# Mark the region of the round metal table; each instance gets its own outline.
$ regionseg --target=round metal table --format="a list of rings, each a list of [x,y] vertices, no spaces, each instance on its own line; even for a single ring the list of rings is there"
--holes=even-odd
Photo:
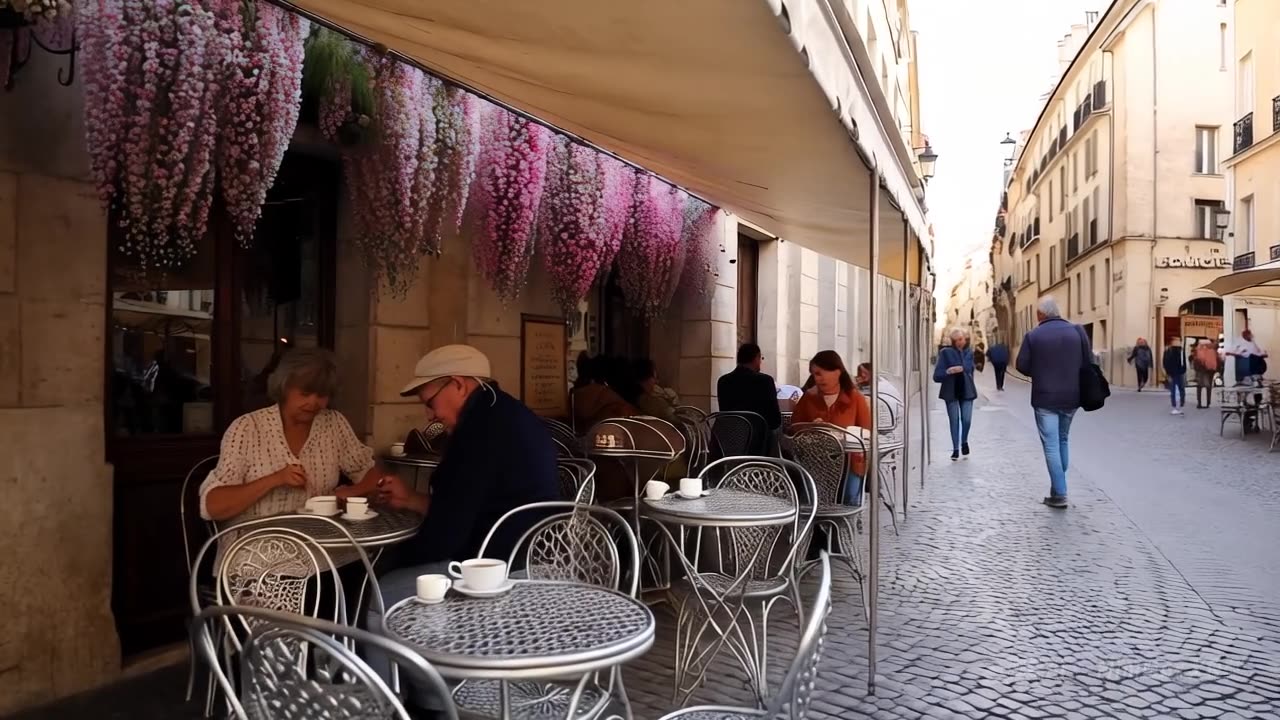
[[[451,591],[442,604],[425,604],[412,597],[388,608],[384,621],[385,633],[419,653],[445,676],[458,679],[487,679],[502,680],[551,679],[606,670],[640,656],[654,644],[655,620],[647,606],[621,593],[598,587],[571,583],[517,580],[510,592],[494,598],[471,598]]]
[[[423,516],[408,510],[396,510],[384,507],[372,508],[378,516],[363,520],[347,520],[340,515],[330,518],[345,528],[359,546],[368,549],[381,548],[407,540],[416,533],[424,520]],[[350,543],[337,529],[327,522],[296,513],[282,514],[274,526],[298,531],[314,539],[318,546],[328,549],[347,547]]]
[[[713,489],[701,498],[687,499],[672,493],[658,500],[645,499],[645,515],[654,519],[679,525],[717,527],[744,527],[780,525],[795,521],[796,507],[779,498],[751,493],[735,489]]]

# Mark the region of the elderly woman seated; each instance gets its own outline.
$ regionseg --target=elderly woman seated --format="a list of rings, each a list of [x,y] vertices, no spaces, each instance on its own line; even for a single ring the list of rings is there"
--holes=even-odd
[[[315,348],[297,348],[284,355],[268,380],[268,395],[276,404],[241,416],[232,423],[223,437],[218,464],[200,487],[200,511],[204,519],[217,521],[240,520],[299,510],[313,496],[335,494],[343,497],[373,492],[381,475],[370,449],[359,440],[343,415],[327,407],[338,385],[337,361],[331,351]],[[337,491],[340,475],[344,473],[357,484]]]

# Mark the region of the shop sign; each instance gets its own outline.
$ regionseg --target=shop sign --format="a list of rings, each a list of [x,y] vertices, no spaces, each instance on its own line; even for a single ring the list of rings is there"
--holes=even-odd
[[[1226,257],[1156,257],[1155,262],[1155,268],[1181,268],[1204,269],[1231,269],[1231,260]]]
[[[1189,315],[1181,316],[1182,338],[1208,338],[1216,342],[1223,331],[1223,318],[1219,316]]]
[[[521,394],[523,402],[539,416],[555,418],[569,418],[568,387],[568,341],[567,324],[563,318],[522,315],[521,356]]]

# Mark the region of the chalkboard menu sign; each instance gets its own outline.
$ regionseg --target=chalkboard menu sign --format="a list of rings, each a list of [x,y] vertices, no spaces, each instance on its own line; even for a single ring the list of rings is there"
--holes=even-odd
[[[563,318],[522,315],[521,352],[521,397],[524,403],[537,414],[544,417],[567,418],[569,414],[567,379],[567,325]]]

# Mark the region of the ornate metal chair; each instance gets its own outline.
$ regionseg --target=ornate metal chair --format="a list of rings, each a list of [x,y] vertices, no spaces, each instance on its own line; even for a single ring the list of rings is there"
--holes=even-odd
[[[899,463],[906,457],[905,448],[899,423],[899,406],[896,399],[881,395],[878,402],[879,407],[877,420],[879,460],[877,464],[881,504],[888,510],[895,533],[898,533],[896,510],[896,490],[898,486]]]
[[[445,720],[457,720],[458,715],[446,684],[437,671],[415,653],[385,637],[338,624],[265,609],[241,607],[215,606],[201,611],[192,627],[192,643],[225,694],[231,717],[238,719],[267,718],[274,720],[360,720],[378,718],[410,719],[397,684],[390,688],[356,651],[376,650],[388,657],[399,675],[410,679],[416,688],[427,690],[439,699]],[[240,658],[240,690],[239,694],[224,666],[220,664],[214,630],[230,624],[247,628]]]
[[[825,552],[818,561],[821,571],[818,590],[802,634],[796,655],[778,692],[761,708],[741,708],[722,706],[700,706],[688,708],[667,715],[661,720],[744,720],[748,718],[803,720],[808,714],[822,655],[827,626],[826,622],[831,609],[831,578],[830,561]]]
[[[493,526],[482,545],[479,556],[485,557],[491,541],[504,525],[518,516],[546,514],[522,535],[507,559],[510,567],[524,566],[528,579],[583,583],[625,592],[634,598],[638,590],[640,569],[639,545],[628,521],[616,512],[607,508],[571,502],[543,502],[526,505],[509,511]],[[577,709],[573,718],[599,718],[616,698],[630,719],[631,708],[619,667],[605,677],[577,678],[561,683],[523,682],[506,683],[514,720],[564,719],[572,706]],[[501,683],[485,681],[465,681],[455,688],[453,698],[463,713],[495,718],[502,717]],[[621,551],[616,538],[622,538],[627,546]]]
[[[577,437],[572,427],[562,422],[549,418],[541,418],[548,429],[556,446],[558,454],[561,458],[584,458],[585,454],[581,439]]]
[[[204,478],[217,464],[219,456],[214,455],[198,461],[185,476],[180,490],[180,519],[185,559],[187,564],[189,581],[197,579],[201,570],[193,565],[192,547],[193,541],[193,523],[199,516],[199,499],[196,494]],[[193,695],[195,680],[196,663],[190,663],[186,699],[189,703]],[[213,583],[200,583],[199,591],[206,602],[213,602]],[[203,526],[205,538],[217,532],[216,524],[200,519],[196,527]],[[215,680],[211,674],[207,681],[206,696],[207,704],[212,702]]]
[[[862,596],[864,612],[868,612],[861,546],[858,540],[861,528],[861,517],[867,502],[866,482],[863,486],[862,503],[856,506],[846,505],[843,501],[849,470],[849,451],[844,438],[851,436],[844,429],[835,426],[811,424],[798,430],[791,438],[789,445],[794,458],[812,474],[816,485],[818,502],[815,525],[825,536],[826,550],[831,556],[845,561],[859,585]]]
[[[584,458],[568,457],[561,457],[557,463],[558,475],[562,500],[590,504],[594,502],[596,465],[593,461]]]
[[[761,456],[766,454],[768,427],[763,418],[759,414],[751,412],[718,412],[707,415],[707,420],[711,442],[711,459],[716,460],[727,457],[738,456]]]

